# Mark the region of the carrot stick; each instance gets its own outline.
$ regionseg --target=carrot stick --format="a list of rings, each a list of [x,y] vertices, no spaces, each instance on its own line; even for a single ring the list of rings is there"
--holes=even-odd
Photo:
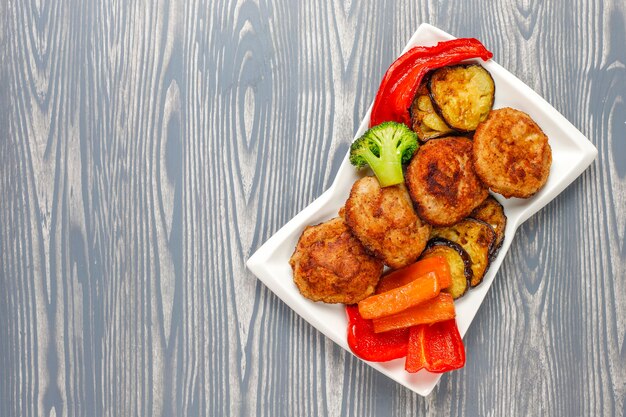
[[[454,301],[451,295],[446,293],[440,293],[438,296],[415,306],[390,316],[378,318],[373,320],[374,332],[379,333],[395,329],[404,328],[421,324],[428,324],[451,319],[455,317]]]
[[[437,275],[433,272],[429,273],[412,281],[405,285],[386,292],[368,297],[358,303],[359,312],[363,318],[368,319],[378,318],[395,314],[407,309],[408,308],[417,305],[438,295],[440,291]]]
[[[419,277],[431,272],[435,272],[438,280],[440,289],[448,288],[451,284],[451,277],[448,263],[444,257],[438,256],[425,259],[416,262],[408,266],[391,272],[383,276],[379,282],[376,291],[376,295],[407,284]]]

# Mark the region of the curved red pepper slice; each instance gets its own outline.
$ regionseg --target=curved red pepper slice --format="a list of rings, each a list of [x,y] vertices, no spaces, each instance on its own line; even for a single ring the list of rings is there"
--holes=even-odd
[[[424,369],[436,373],[441,373],[461,368],[465,365],[466,360],[464,346],[455,321],[454,319],[431,324],[415,326],[411,328],[405,367],[406,371],[412,373]]]
[[[453,40],[441,42],[432,47],[417,46],[411,49],[401,56],[390,66],[382,80],[373,105],[369,127],[374,126],[386,121],[393,121],[405,124],[410,127],[410,120],[409,109],[421,81],[428,71],[439,68],[473,58],[489,59],[494,55],[484,47],[481,42],[473,38],[461,38]]]
[[[388,361],[406,356],[409,337],[409,328],[380,333],[375,333],[373,327],[372,320],[363,319],[360,314],[357,305],[345,306],[349,322],[347,340],[349,346],[354,354],[367,361],[380,362]]]

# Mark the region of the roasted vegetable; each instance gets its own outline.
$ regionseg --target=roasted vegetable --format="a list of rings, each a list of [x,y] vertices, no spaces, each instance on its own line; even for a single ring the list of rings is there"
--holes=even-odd
[[[465,294],[470,285],[473,274],[471,266],[471,260],[468,253],[458,244],[446,239],[440,238],[434,238],[429,241],[426,250],[421,254],[421,259],[429,259],[433,257],[441,257],[445,258],[449,266],[451,278],[451,285],[447,289],[443,290],[451,295],[454,299],[458,299]]]
[[[438,278],[434,271],[427,274],[412,281],[407,284],[389,291],[379,294],[373,295],[362,300],[358,304],[359,312],[363,318],[368,319],[378,318],[395,314],[414,306],[420,304],[437,296],[441,290]],[[448,281],[446,282],[449,286],[450,280],[447,276]]]
[[[471,38],[460,38],[452,40],[439,42],[436,46],[427,47],[421,46],[413,47],[396,60],[387,70],[379,87],[372,109],[370,119],[370,126],[374,126],[386,121],[395,121],[410,125],[409,108],[423,77],[431,70],[460,62],[472,58],[490,59],[493,55],[478,40]]]
[[[359,168],[369,165],[373,171],[382,187],[404,183],[402,164],[407,164],[418,147],[417,135],[404,124],[393,122],[385,122],[371,128],[352,143],[350,151],[350,163]]]
[[[409,328],[392,331],[382,334],[375,333],[372,320],[367,320],[361,317],[357,305],[350,305],[345,307],[348,319],[347,343],[354,354],[362,359],[369,361],[380,362],[388,361],[406,356],[409,333]]]
[[[495,94],[495,84],[489,72],[479,65],[472,64],[446,67],[436,70],[429,79],[428,88],[435,108],[449,127],[466,132],[475,130],[479,123],[486,119],[493,105]]]
[[[383,275],[380,279],[375,290],[375,294],[380,294],[408,284],[418,278],[433,272],[437,277],[440,288],[445,288],[451,285],[450,278],[450,269],[448,263],[445,258],[439,257],[428,257],[430,258],[418,261],[401,269],[397,269]]]
[[[412,129],[416,132],[420,141],[425,142],[431,139],[445,135],[454,131],[448,126],[438,114],[432,104],[426,84],[424,83],[420,87],[410,108]]]
[[[381,333],[413,326],[421,324],[429,324],[451,319],[455,318],[456,314],[453,299],[451,295],[443,292],[434,298],[402,311],[396,314],[375,319],[372,320],[374,332]]]
[[[430,372],[441,373],[461,368],[464,366],[466,359],[464,346],[459,332],[455,320],[449,320],[430,325],[422,325],[411,328],[409,338],[405,368],[406,372],[415,373],[422,369],[426,369]]]
[[[504,239],[507,220],[503,207],[493,196],[489,196],[486,200],[477,207],[470,215],[471,217],[485,222],[492,226],[496,234],[496,240],[492,248],[490,255],[491,260],[495,259]]]
[[[492,247],[496,239],[496,235],[492,227],[483,221],[470,218],[467,218],[456,224],[448,227],[433,228],[431,236],[447,239],[460,245],[469,254],[472,264],[471,266],[473,274],[470,284],[473,287],[477,286],[482,280],[489,265],[490,259],[489,255]]]

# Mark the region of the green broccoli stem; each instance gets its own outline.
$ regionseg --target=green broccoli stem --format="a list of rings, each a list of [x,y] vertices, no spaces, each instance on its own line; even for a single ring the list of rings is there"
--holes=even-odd
[[[403,174],[402,165],[397,161],[380,161],[380,162],[371,167],[379,181],[381,187],[385,187],[400,184],[404,182],[404,178]]]
[[[396,142],[392,140],[381,142],[384,148],[381,152],[381,158],[372,167],[372,168],[378,179],[381,187],[385,187],[403,183],[404,179],[401,160],[401,156],[398,151]]]

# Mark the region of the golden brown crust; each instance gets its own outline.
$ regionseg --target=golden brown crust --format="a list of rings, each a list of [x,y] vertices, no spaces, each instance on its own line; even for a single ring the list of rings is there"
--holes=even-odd
[[[353,236],[342,218],[336,218],[314,226],[309,226],[304,230],[290,259],[294,281],[303,296],[314,301],[322,301],[328,303],[338,303],[353,304],[372,294],[383,271],[383,263],[370,255],[357,238]]]
[[[474,166],[479,177],[489,188],[507,198],[513,197],[527,198],[533,195],[545,185],[549,174],[552,160],[551,150],[547,137],[536,123],[524,112],[510,108],[503,108],[491,112],[486,120],[478,126],[474,136],[473,154]]]
[[[415,262],[425,247],[430,234],[431,227],[421,220],[416,214],[406,188],[403,184],[381,188],[378,181],[375,177],[365,177],[355,182],[345,206],[345,216],[346,222],[352,231],[367,248],[391,268],[397,269]]]
[[[430,224],[438,226],[448,226],[456,223],[465,217],[488,196],[487,188],[481,183],[474,171],[472,160],[472,143],[469,139],[462,137],[448,137],[439,139],[434,139],[421,146],[409,165],[406,174],[406,181],[412,198],[415,203],[419,216]]]

